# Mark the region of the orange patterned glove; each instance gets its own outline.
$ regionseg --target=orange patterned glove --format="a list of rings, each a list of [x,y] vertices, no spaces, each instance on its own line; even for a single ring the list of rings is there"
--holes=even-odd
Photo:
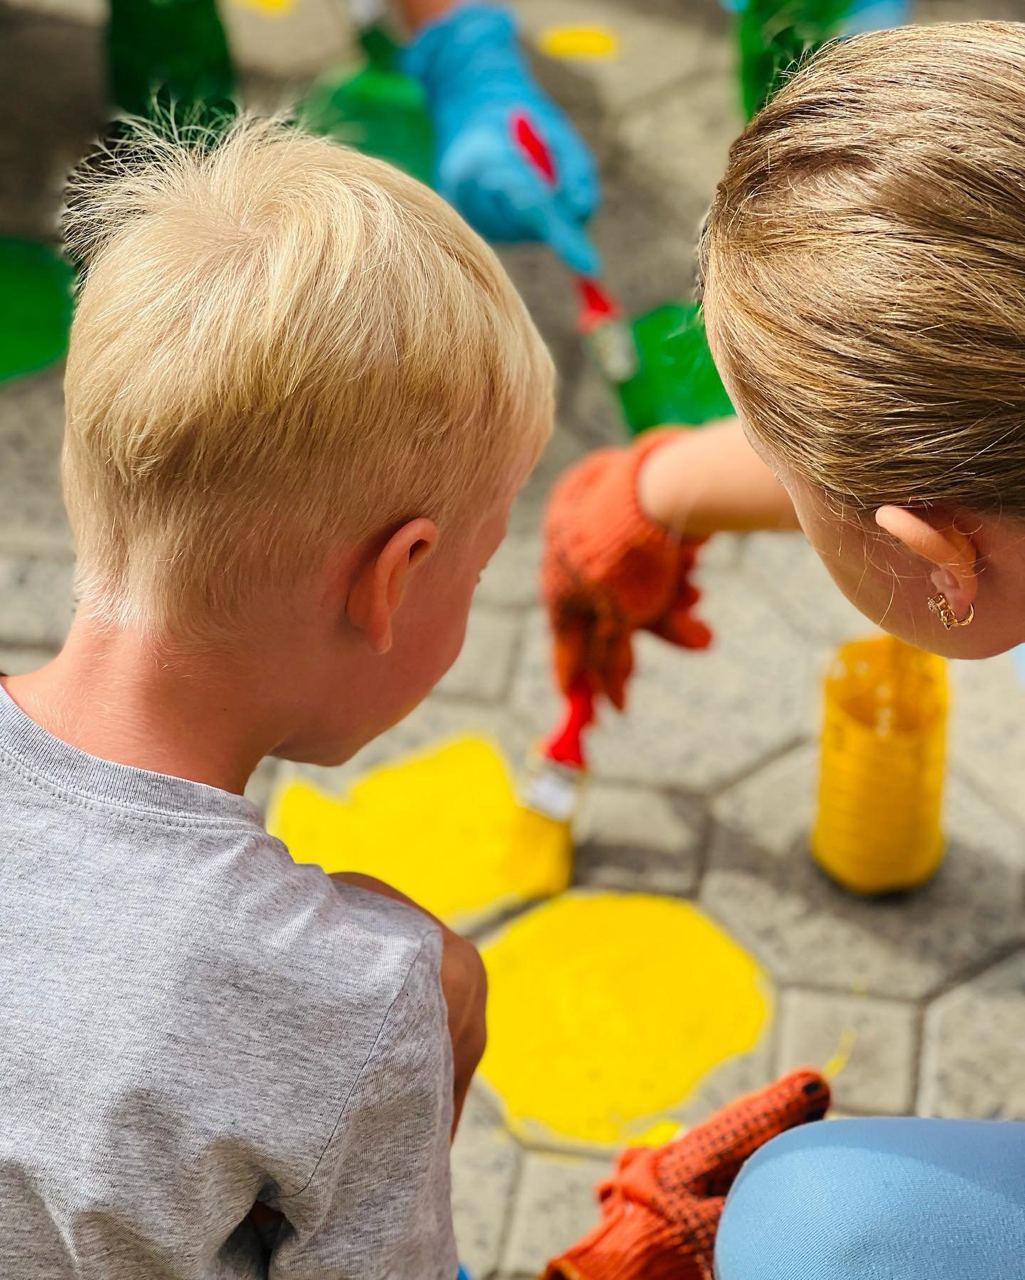
[[[677,1139],[661,1147],[629,1149],[622,1153],[612,1177],[598,1187],[602,1218],[600,1224],[561,1257],[548,1263],[544,1280],[713,1280],[713,1257],[715,1238],[726,1196],[743,1163],[762,1145],[792,1127],[824,1117],[831,1099],[826,1079],[813,1070],[798,1070],[758,1092],[735,1101]]]
[[[554,635],[556,676],[564,692],[585,675],[596,692],[605,694],[620,711],[625,704],[625,686],[633,669],[632,634],[641,627],[685,648],[705,648],[711,641],[711,631],[690,612],[700,595],[690,580],[700,541],[681,539],[643,514],[636,494],[639,468],[655,448],[679,436],[674,429],[646,433],[633,447],[604,449],[593,453],[568,471],[555,486],[546,514],[542,585]]]

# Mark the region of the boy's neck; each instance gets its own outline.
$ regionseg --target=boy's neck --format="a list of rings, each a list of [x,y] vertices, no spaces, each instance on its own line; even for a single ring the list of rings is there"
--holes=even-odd
[[[269,709],[253,696],[254,689],[273,687],[263,683],[263,673],[247,668],[245,661],[206,651],[199,657],[161,655],[136,633],[103,629],[86,617],[78,617],[62,650],[50,663],[33,673],[5,678],[5,688],[23,711],[51,734],[91,755],[145,770],[184,778],[240,794],[260,760],[274,749],[278,738]]]

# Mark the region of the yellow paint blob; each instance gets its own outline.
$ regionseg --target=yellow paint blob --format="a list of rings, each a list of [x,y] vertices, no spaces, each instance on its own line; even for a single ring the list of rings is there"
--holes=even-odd
[[[318,863],[328,871],[355,871],[381,878],[451,924],[468,921],[490,909],[558,893],[570,883],[571,849],[568,826],[521,808],[502,755],[492,743],[479,737],[463,737],[369,773],[341,797],[333,796],[303,780],[290,780],[279,789],[271,804],[267,828],[287,845],[296,861]]]
[[[295,0],[231,0],[237,7],[253,9],[276,17],[281,16],[289,12],[294,8]]]
[[[619,39],[611,29],[599,26],[554,26],[542,30],[537,39],[537,48],[549,57],[568,60],[581,59],[611,59],[617,56],[619,51]]]
[[[684,1104],[714,1067],[755,1047],[771,1014],[768,982],[753,958],[691,903],[653,896],[609,894],[567,894],[516,919],[482,950],[489,975],[489,1045],[480,1072],[501,1098],[511,1127],[525,1136],[551,1136],[594,1144],[620,1144],[648,1134],[665,1113]]]

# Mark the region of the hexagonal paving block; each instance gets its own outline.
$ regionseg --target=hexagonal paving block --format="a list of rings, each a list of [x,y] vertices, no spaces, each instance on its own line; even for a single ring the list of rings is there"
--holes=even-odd
[[[575,882],[592,888],[634,890],[665,894],[686,894],[695,891],[699,874],[707,816],[700,806],[645,788],[617,786],[594,779],[585,788],[581,811],[573,831],[576,845],[574,873]]]
[[[950,753],[956,765],[993,803],[1020,823],[1025,825],[1025,788],[1021,785],[1025,772],[1025,687],[1010,655],[1006,654],[988,660],[950,663],[952,691],[952,713],[950,731]],[[1019,854],[1025,861],[1025,843],[1019,842]]]
[[[498,701],[506,694],[519,644],[522,625],[520,616],[509,610],[499,610],[478,606],[472,610],[468,623],[466,638],[460,657],[438,685],[438,692],[450,696],[474,698],[486,702]]]
[[[448,922],[468,930],[481,920],[527,901],[557,893],[569,884],[572,852],[568,826],[523,808],[519,802],[506,764],[495,744],[484,738],[448,739],[426,751],[370,771],[339,797],[326,792],[300,777],[282,780],[271,801],[266,828],[285,843],[296,861],[321,864],[328,872],[359,872],[380,878]]]
[[[63,642],[72,618],[72,582],[73,566],[69,555],[40,554],[0,551],[0,600],[4,601],[0,614],[0,641],[9,646],[26,647],[57,647]]]
[[[575,893],[564,895],[513,920],[481,948],[489,976],[489,1044],[479,1073],[497,1094],[513,1132],[528,1141],[616,1146],[639,1137],[687,1104],[708,1075],[727,1060],[751,1051],[760,1041],[770,1018],[771,994],[759,967],[731,938],[687,902],[644,895]]]
[[[1022,1070],[1022,1055],[1025,1044],[1025,951],[1020,952],[938,999],[927,1011],[922,1069],[922,1085],[919,1108],[923,1114],[956,1117],[1025,1120],[1025,1075]]]
[[[514,1209],[502,1266],[502,1276],[513,1278],[538,1276],[548,1260],[559,1254],[593,1226],[599,1217],[594,1186],[610,1172],[610,1162],[572,1157],[567,1155],[530,1153],[525,1158],[522,1178]]]
[[[817,717],[818,675],[823,661],[738,574],[708,570],[699,579],[706,593],[699,611],[717,634],[710,650],[689,653],[643,633],[637,638],[635,670],[626,715],[604,712],[590,736],[590,764],[595,777],[701,792],[721,786],[812,731]],[[546,730],[559,714],[551,676],[551,643],[544,619],[539,613],[530,621],[513,693],[513,706],[538,733]]]
[[[13,549],[35,549],[40,546],[70,551],[70,537],[61,497],[59,461],[64,424],[62,369],[56,368],[0,385],[0,434],[3,440],[4,464],[0,472],[0,545]]]
[[[808,1064],[831,1069],[834,1107],[846,1113],[859,1111],[874,1114],[903,1114],[914,1110],[919,1013],[917,1007],[909,1003],[805,990],[787,990],[780,998],[778,1073]]]
[[[873,626],[837,589],[817,554],[801,533],[754,533],[748,537],[742,558],[743,573],[786,615],[795,630],[814,643],[839,644],[851,639],[875,633]]]
[[[812,820],[816,766],[814,750],[807,749],[786,755],[722,795],[714,806],[715,823],[708,870],[702,885],[701,902],[783,982],[898,998],[923,997],[999,953],[1025,932],[1021,901],[1024,878],[1017,851],[1021,833],[956,776],[948,778],[945,820],[949,847],[938,875],[915,893],[876,900],[858,898],[839,888],[811,861],[806,835]]]
[[[521,1150],[505,1131],[495,1106],[485,1095],[485,1089],[478,1083],[471,1088],[452,1150],[452,1203],[457,1243],[461,1260],[475,1278],[490,1275],[498,1265],[501,1246],[506,1235],[512,1198],[521,1166]]]

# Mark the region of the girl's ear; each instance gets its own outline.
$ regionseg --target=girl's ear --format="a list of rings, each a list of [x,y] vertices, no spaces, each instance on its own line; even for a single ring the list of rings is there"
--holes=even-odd
[[[945,596],[955,614],[961,616],[968,613],[975,601],[978,589],[978,551],[972,537],[957,528],[955,517],[948,511],[890,506],[883,506],[876,511],[875,519],[878,526],[931,568],[928,575],[934,587]]]
[[[357,630],[362,631],[374,652],[381,654],[388,652],[392,644],[392,619],[400,605],[411,576],[436,546],[440,532],[434,522],[426,518],[418,518],[408,522],[393,534],[379,551],[359,569],[351,585],[345,606],[346,618]]]

